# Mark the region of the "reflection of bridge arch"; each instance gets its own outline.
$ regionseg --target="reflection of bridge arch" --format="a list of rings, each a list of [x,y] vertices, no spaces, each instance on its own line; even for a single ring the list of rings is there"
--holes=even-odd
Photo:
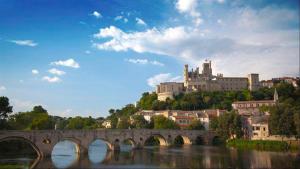
[[[53,143],[53,145],[52,152],[54,148],[58,143],[65,141],[69,141],[72,142],[75,146],[76,153],[79,154],[83,151],[84,151],[82,146],[81,148],[81,141],[75,138],[71,137],[65,137],[61,139],[60,139]]]
[[[112,150],[113,148],[113,144],[107,140],[102,138],[96,138],[92,140],[88,143],[88,148],[94,141],[99,140],[103,141],[107,147],[107,150]]]
[[[31,141],[26,138],[17,136],[9,136],[11,137],[7,137],[0,139],[0,142],[7,141],[17,140],[26,142],[27,143],[33,148],[37,155],[37,157],[40,157],[41,156],[41,152],[37,146]]]

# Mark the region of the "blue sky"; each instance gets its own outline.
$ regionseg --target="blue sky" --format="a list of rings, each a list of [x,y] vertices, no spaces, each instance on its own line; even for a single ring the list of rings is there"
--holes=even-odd
[[[143,92],[154,90],[154,86],[160,82],[167,81],[182,81],[183,64],[188,64],[192,67],[199,66],[206,59],[210,59],[213,63],[214,73],[222,73],[226,76],[245,76],[251,72],[260,74],[261,79],[267,79],[280,76],[296,76],[299,69],[299,1],[293,0],[272,1],[262,0],[243,1],[239,0],[145,0],[76,0],[72,1],[62,0],[29,0],[25,1],[13,0],[0,0],[0,95],[8,96],[13,104],[15,112],[30,110],[34,105],[41,104],[52,114],[64,116],[106,116],[109,108],[120,108],[126,104],[136,102]]]

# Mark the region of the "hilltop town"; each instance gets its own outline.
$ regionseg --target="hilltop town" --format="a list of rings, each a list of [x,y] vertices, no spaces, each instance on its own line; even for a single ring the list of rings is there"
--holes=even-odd
[[[126,129],[137,128],[160,129],[184,129],[215,131],[224,140],[231,138],[242,138],[250,140],[272,140],[285,139],[290,140],[300,137],[300,97],[299,78],[287,77],[276,78],[260,81],[258,73],[251,73],[242,77],[226,77],[221,74],[213,75],[212,70],[211,61],[203,63],[201,72],[199,68],[189,70],[188,65],[184,66],[183,74],[184,78],[183,82],[163,82],[157,85],[155,91],[143,93],[140,99],[134,104],[129,104],[119,109],[110,109],[108,117],[91,118],[93,117],[68,117],[70,118],[49,115],[46,109],[41,106],[35,106],[32,111],[22,112],[12,114],[12,106],[9,105],[9,100],[6,96],[0,97],[1,104],[5,105],[5,112],[0,124],[0,129],[26,130],[59,129],[88,129],[111,128]]]
[[[281,93],[284,84],[287,87],[292,87],[299,90],[299,78],[288,77],[276,78],[269,80],[260,81],[258,73],[251,73],[244,77],[225,77],[221,74],[213,75],[212,70],[211,61],[202,64],[202,72],[198,67],[194,70],[189,71],[188,65],[185,64],[183,74],[184,78],[184,82],[163,82],[156,86],[156,91],[151,94],[144,94],[138,105],[138,111],[129,117],[129,123],[133,125],[134,121],[133,116],[141,116],[149,123],[151,123],[152,118],[158,116],[162,116],[175,122],[181,129],[186,129],[196,121],[200,122],[205,130],[211,130],[218,128],[213,126],[216,120],[220,117],[226,115],[229,111],[234,112],[240,117],[241,132],[244,138],[250,139],[254,139],[274,140],[278,139],[278,135],[272,135],[269,128],[270,111],[274,107],[278,106],[280,101],[276,87],[280,88]],[[115,127],[110,119],[111,116],[103,122],[103,126],[107,128],[111,128]],[[152,97],[153,104],[149,108],[142,103],[148,97]],[[184,97],[195,97],[187,100],[185,106],[182,101],[177,105],[179,100],[184,100]],[[117,123],[121,123],[127,120],[119,116]],[[228,95],[235,95],[228,99]],[[202,107],[200,101],[204,102]],[[197,102],[194,105],[190,102]],[[236,133],[231,136],[235,137]],[[215,100],[213,104],[209,104]],[[141,108],[147,108],[149,109],[139,109]],[[113,114],[118,112],[111,112]],[[217,95],[223,95],[221,97]]]

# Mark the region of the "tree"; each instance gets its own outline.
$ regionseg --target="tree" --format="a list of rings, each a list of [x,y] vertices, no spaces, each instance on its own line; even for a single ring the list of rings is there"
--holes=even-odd
[[[76,116],[78,117],[72,118],[71,117],[68,121],[68,123],[67,128],[70,129],[83,129],[84,125],[84,121],[82,117]]]
[[[157,100],[157,94],[155,93],[151,93],[151,94],[147,92],[146,92],[142,94],[142,96],[138,102],[137,106],[139,109],[150,110],[152,107],[154,101]]]
[[[35,113],[48,113],[46,109],[45,109],[40,105],[36,106],[34,106],[32,111],[30,112]]]
[[[132,122],[132,127],[135,128],[141,129],[142,128],[147,128],[148,124],[148,123],[144,118],[142,115],[134,115],[133,117],[132,115],[133,124]]]
[[[179,129],[180,127],[173,121],[161,115],[157,116],[155,116],[153,117],[154,129]]]
[[[298,123],[297,118],[298,115],[294,115],[297,114],[298,110],[294,108],[292,108],[292,105],[285,102],[286,103],[282,103],[276,106],[271,108],[270,111],[269,126],[271,134],[280,135],[290,136],[291,135],[296,134],[297,127]]]
[[[297,137],[300,138],[300,111],[298,110],[294,115],[294,121],[296,133]]]
[[[217,119],[217,121],[213,121],[213,124],[211,124],[211,127],[214,127],[218,134],[225,140],[226,140],[233,137],[240,138],[242,135],[242,125],[241,116],[239,115],[235,112],[229,112],[219,116]],[[217,126],[217,127],[215,126],[216,124]]]
[[[117,126],[118,129],[128,129],[130,126],[129,119],[126,117],[123,117],[119,118]]]
[[[209,124],[209,128],[215,131],[218,127],[219,123],[218,125],[218,118],[213,117],[212,119],[211,117]]]
[[[54,129],[54,127],[55,123],[48,114],[44,113],[45,114],[40,114],[35,116],[32,121],[29,128],[32,130],[39,130]]]
[[[194,130],[205,130],[205,128],[203,124],[202,125],[201,121],[197,120],[193,120],[187,128],[187,129]]]
[[[11,105],[10,107],[9,100],[7,97],[2,96],[1,98],[0,96],[0,119],[6,119],[9,115],[10,114],[14,111],[12,110],[13,108]]]

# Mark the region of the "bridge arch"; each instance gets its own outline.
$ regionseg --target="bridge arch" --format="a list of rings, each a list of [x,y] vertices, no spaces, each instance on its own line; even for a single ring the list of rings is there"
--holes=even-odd
[[[7,136],[9,137],[5,137],[1,139],[0,138],[0,142],[15,140],[23,141],[29,144],[33,149],[36,153],[38,158],[42,157],[42,153],[37,146],[38,145],[36,145],[30,140],[24,137],[18,136]]]
[[[187,136],[183,135],[178,135],[174,138],[173,142],[175,145],[178,140],[180,144],[181,141],[183,145],[188,145],[192,144],[192,143],[191,139]]]
[[[132,146],[134,148],[135,147],[137,143],[136,142],[133,138],[127,138],[123,139],[121,143],[129,142]]]
[[[147,146],[148,142],[156,139],[159,141],[159,145],[161,146],[165,146],[169,145],[165,137],[164,137],[160,134],[153,134],[149,136],[145,139],[144,144],[144,146]]]
[[[205,145],[205,137],[201,135],[199,135],[195,138],[194,143],[196,145]]]

